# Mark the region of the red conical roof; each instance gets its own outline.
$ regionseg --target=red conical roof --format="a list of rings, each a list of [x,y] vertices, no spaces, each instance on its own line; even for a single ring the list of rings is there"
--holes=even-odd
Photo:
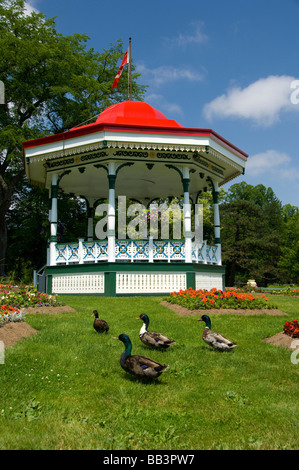
[[[145,102],[137,101],[125,101],[120,103],[112,105],[105,109],[98,117],[95,124],[110,124],[131,125],[161,127],[181,128],[184,127],[174,120],[169,119],[159,111]]]

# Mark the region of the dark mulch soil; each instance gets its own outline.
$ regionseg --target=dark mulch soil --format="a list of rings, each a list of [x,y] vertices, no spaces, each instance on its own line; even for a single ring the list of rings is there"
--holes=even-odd
[[[205,314],[209,315],[216,314],[225,314],[250,315],[258,315],[262,314],[273,315],[288,315],[283,311],[276,309],[256,309],[252,310],[248,309],[207,309],[203,310],[203,309],[190,310],[184,307],[177,304],[172,304],[166,301],[162,301],[160,304],[171,309],[176,312],[180,316],[192,316],[196,315],[200,316]]]

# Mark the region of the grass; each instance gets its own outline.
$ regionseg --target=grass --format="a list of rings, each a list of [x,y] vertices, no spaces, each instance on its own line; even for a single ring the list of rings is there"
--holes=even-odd
[[[271,299],[279,308],[287,313],[288,317],[270,316],[212,315],[212,327],[238,343],[239,347],[229,353],[220,353],[211,349],[201,339],[203,324],[197,322],[197,317],[179,317],[172,311],[160,305],[161,297],[104,298],[91,296],[61,296],[61,300],[76,309],[76,313],[45,315],[28,315],[26,321],[40,332],[5,351],[5,365],[0,365],[0,450],[42,449],[57,450],[62,449],[147,450],[248,449],[298,449],[299,412],[298,405],[298,382],[299,366],[290,362],[291,351],[264,343],[262,339],[281,331],[286,320],[298,319],[298,299],[277,297]],[[169,369],[153,384],[138,382],[120,368],[119,359],[124,344],[111,338],[121,333],[128,333],[133,343],[133,353],[146,355],[169,365]],[[177,341],[167,352],[151,350],[140,342],[138,333],[142,323],[134,319],[142,312],[149,313],[151,329],[163,332]],[[91,313],[95,307],[111,327],[107,335],[99,335],[93,330]]]

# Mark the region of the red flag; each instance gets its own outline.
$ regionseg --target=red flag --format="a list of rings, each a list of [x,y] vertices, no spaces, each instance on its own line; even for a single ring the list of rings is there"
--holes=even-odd
[[[112,87],[112,89],[117,87],[118,83],[122,73],[124,65],[128,63],[129,63],[129,48],[128,48],[124,56],[120,67],[115,77]]]

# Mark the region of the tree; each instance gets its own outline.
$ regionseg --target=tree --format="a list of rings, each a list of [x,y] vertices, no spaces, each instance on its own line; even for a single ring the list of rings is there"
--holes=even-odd
[[[115,92],[111,93],[111,86],[119,66],[119,60],[123,55],[123,42],[119,40],[101,53],[87,47],[88,36],[76,34],[64,36],[56,31],[54,19],[48,19],[41,12],[25,15],[24,0],[0,0],[0,78],[5,88],[5,103],[0,105],[0,276],[5,276],[5,256],[7,244],[7,213],[11,206],[16,189],[24,178],[22,151],[22,142],[49,134],[65,131],[96,116],[109,105],[127,99],[127,70],[123,70],[123,75]],[[139,75],[132,64],[132,92],[134,99],[141,99],[146,88],[136,82]]]
[[[286,282],[291,283],[291,282],[299,284],[299,208],[289,204],[283,207],[284,227],[284,243],[282,247],[282,255],[279,262],[279,266],[282,270],[284,274]]]
[[[227,285],[234,285],[236,280],[243,283],[247,281],[249,276],[255,278],[258,284],[265,286],[271,281],[279,279],[280,273],[278,263],[281,253],[283,228],[282,209],[281,204],[271,188],[266,188],[262,185],[253,186],[243,182],[232,186],[224,196],[224,202],[221,207],[222,233],[222,245],[223,261],[227,267]]]

